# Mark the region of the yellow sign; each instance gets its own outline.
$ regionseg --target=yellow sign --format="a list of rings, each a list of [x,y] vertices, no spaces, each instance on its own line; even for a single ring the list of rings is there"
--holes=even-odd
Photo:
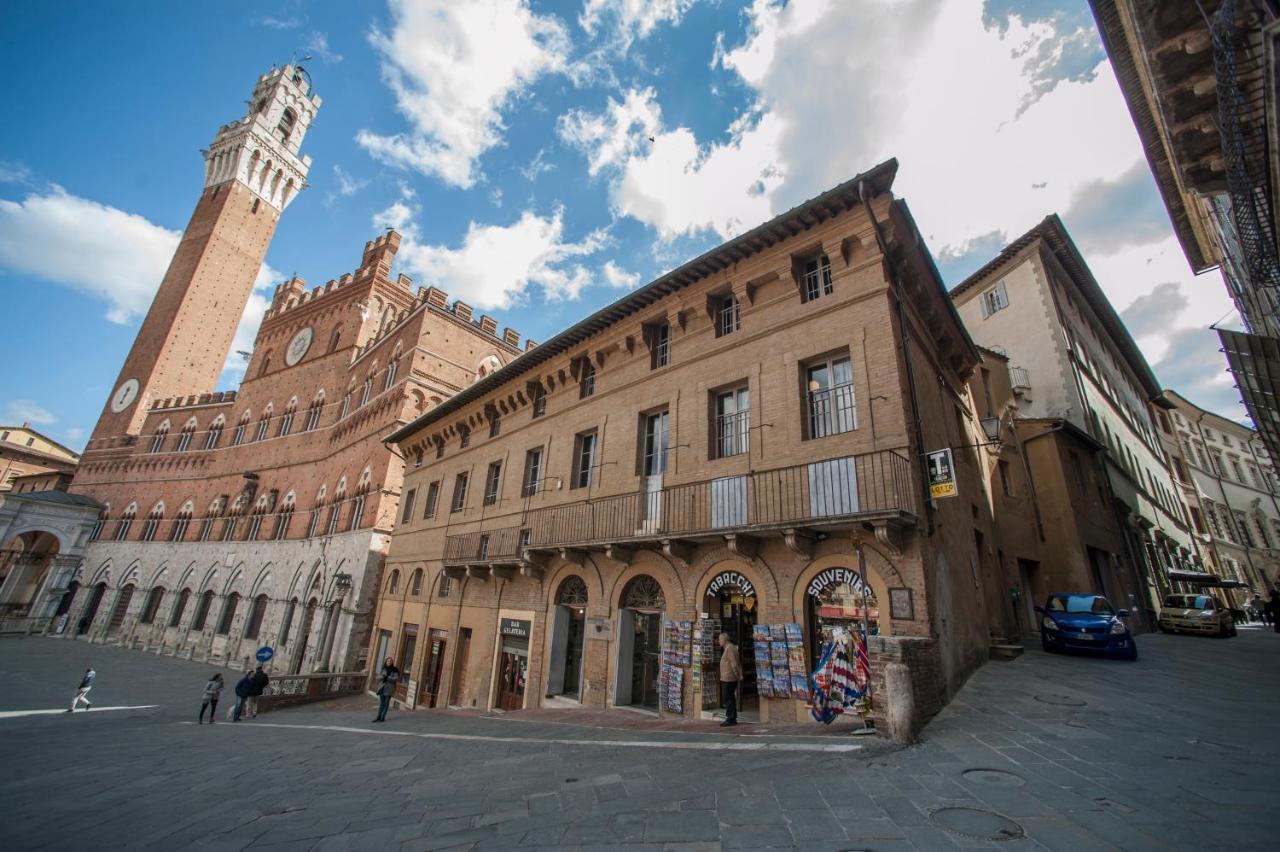
[[[958,496],[958,490],[956,481],[951,449],[945,448],[927,454],[927,466],[931,498],[935,499]]]

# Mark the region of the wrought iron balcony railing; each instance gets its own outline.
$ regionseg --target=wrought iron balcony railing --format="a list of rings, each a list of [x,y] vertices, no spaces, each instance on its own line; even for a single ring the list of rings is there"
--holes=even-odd
[[[447,537],[444,558],[446,565],[519,563],[526,548],[551,548],[673,539],[695,539],[725,533],[797,527],[823,527],[861,518],[911,518],[917,515],[909,459],[897,451],[883,451],[761,471],[535,509],[524,512],[522,524]]]

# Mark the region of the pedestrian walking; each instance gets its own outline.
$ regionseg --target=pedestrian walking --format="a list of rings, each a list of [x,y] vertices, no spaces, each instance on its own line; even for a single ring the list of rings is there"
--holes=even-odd
[[[257,718],[258,700],[263,693],[270,680],[269,676],[265,672],[262,665],[259,664],[253,674],[253,682],[251,690],[246,703],[246,714],[250,718]]]
[[[388,709],[400,676],[400,670],[395,665],[391,657],[387,657],[384,661],[381,671],[380,680],[376,690],[379,700],[379,706],[377,716],[372,722],[385,722]]]
[[[246,700],[250,697],[253,687],[253,680],[254,674],[253,670],[247,670],[245,674],[237,683],[235,687],[236,700],[232,712],[232,721],[236,722],[240,721]]]
[[[202,724],[206,709],[209,709],[209,724],[215,724],[217,704],[224,686],[223,674],[215,672],[206,684],[203,691],[202,702],[198,719],[198,724]]]
[[[96,678],[96,671],[90,666],[86,670],[72,700],[71,705],[67,712],[73,712],[82,700],[86,706],[86,710],[91,709],[92,703],[88,700],[87,695],[91,689]]]
[[[743,674],[738,647],[729,641],[728,633],[720,633],[718,641],[722,651],[720,662],[720,679],[722,694],[722,701],[725,711],[725,721],[721,723],[722,727],[737,725],[737,705],[739,684],[743,678]]]

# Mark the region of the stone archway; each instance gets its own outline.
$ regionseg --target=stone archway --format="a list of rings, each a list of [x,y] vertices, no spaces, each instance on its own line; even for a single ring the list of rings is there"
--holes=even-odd
[[[662,623],[668,607],[666,592],[658,579],[648,573],[637,573],[625,582],[618,596],[618,623],[615,704],[647,708],[655,711],[659,709],[659,680],[660,676]]]
[[[793,592],[793,610],[800,620],[811,660],[816,660],[822,645],[823,630],[846,623],[852,626],[860,626],[865,611],[868,630],[872,635],[890,635],[894,632],[889,615],[889,595],[885,575],[892,566],[884,555],[864,543],[866,567],[866,587],[862,585],[857,557],[852,553],[830,553],[814,559],[798,576]]]
[[[61,543],[58,537],[50,532],[42,530],[30,530],[12,536],[0,550],[0,615],[28,615],[61,549]]]

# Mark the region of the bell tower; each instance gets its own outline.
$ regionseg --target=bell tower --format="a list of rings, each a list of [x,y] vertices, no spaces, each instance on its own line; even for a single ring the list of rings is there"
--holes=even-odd
[[[137,433],[152,400],[213,392],[281,213],[304,187],[312,158],[299,155],[300,146],[320,106],[321,98],[312,94],[309,76],[301,66],[285,65],[258,78],[245,115],[219,128],[210,146],[202,151],[205,162],[203,191],[94,430],[93,440]]]

